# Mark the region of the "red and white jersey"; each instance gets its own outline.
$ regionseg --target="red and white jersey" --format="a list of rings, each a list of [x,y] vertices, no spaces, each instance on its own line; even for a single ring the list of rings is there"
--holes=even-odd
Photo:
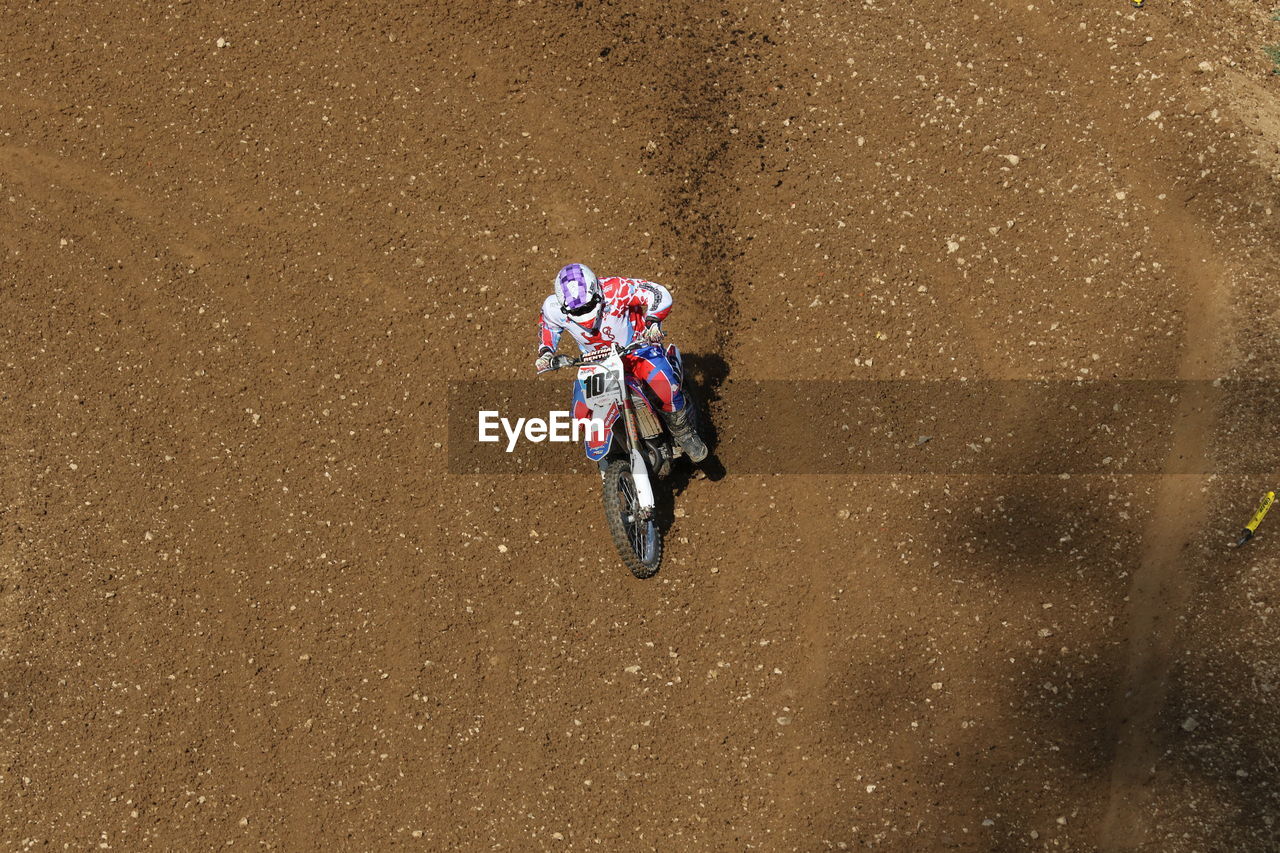
[[[662,285],[641,279],[607,277],[599,280],[604,296],[604,308],[598,320],[589,327],[563,312],[555,295],[548,296],[542,306],[539,327],[539,353],[554,352],[563,332],[567,331],[585,354],[615,343],[626,347],[646,326],[647,320],[661,321],[669,314],[673,303],[670,293]],[[583,322],[593,322],[584,318]]]

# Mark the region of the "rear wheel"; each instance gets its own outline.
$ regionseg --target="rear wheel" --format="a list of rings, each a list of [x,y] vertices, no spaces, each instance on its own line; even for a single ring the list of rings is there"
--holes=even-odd
[[[603,501],[606,519],[612,539],[624,563],[635,577],[642,579],[650,578],[658,571],[662,552],[662,540],[656,523],[651,512],[647,518],[640,517],[635,485],[629,464],[625,460],[618,459],[612,461],[606,470],[603,483]]]

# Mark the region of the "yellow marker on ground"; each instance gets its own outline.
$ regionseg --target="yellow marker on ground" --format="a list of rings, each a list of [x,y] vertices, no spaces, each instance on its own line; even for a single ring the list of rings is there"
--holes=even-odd
[[[1250,540],[1275,500],[1275,491],[1268,491],[1261,501],[1257,509],[1245,527],[1236,543],[1237,547],[1242,546]]]
[[[1134,8],[1142,8],[1144,4],[1145,0],[1131,0],[1131,3]]]

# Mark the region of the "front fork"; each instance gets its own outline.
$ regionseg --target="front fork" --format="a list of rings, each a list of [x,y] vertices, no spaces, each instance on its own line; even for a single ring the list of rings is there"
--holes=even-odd
[[[642,453],[639,448],[640,443],[634,411],[629,394],[624,394],[624,413],[625,425],[630,451],[630,465],[636,492],[638,507],[638,516],[643,519],[651,518],[655,505],[654,494],[647,466]]]
[[[647,467],[639,450],[633,446],[631,450],[631,467],[637,495],[638,514],[643,520],[651,516],[655,506],[655,499]]]

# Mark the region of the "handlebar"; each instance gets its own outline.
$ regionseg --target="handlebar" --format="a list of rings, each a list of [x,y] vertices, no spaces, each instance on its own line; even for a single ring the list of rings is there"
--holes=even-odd
[[[612,349],[606,347],[578,357],[573,357],[555,354],[552,360],[552,365],[548,370],[538,371],[538,375],[570,367],[577,367],[596,362],[611,354],[625,355],[641,348],[655,344],[651,341],[636,341],[625,347],[614,344]]]

